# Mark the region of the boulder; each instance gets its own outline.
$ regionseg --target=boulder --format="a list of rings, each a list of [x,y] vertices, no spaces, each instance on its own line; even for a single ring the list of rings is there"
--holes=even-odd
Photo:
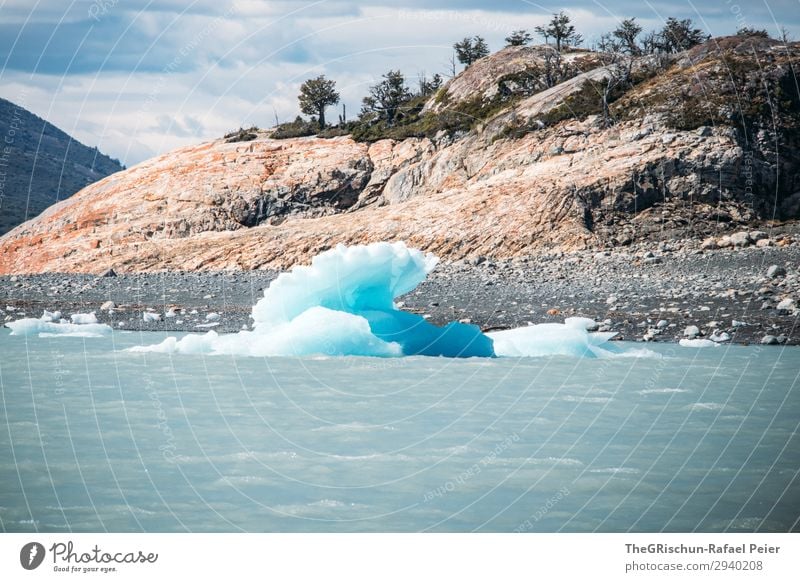
[[[771,265],[767,271],[767,277],[772,278],[784,277],[788,273],[784,267],[777,265]]]
[[[710,237],[703,240],[701,244],[701,248],[705,250],[714,250],[720,248],[718,244],[716,238]]]
[[[730,235],[729,239],[731,243],[734,247],[744,247],[749,246],[753,242],[750,236],[750,233],[742,231]]]

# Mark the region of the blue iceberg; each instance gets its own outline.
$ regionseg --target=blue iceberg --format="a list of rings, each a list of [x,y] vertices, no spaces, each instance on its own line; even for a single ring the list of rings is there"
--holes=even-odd
[[[422,316],[401,310],[394,301],[416,288],[436,266],[438,260],[434,255],[409,248],[403,242],[350,246],[339,245],[316,256],[308,266],[299,266],[278,276],[252,310],[253,330],[223,336],[211,331],[202,336],[189,335],[181,339],[170,337],[159,345],[132,348],[137,351],[224,354],[257,356],[346,355],[391,357],[416,355],[454,357],[471,357],[567,355],[586,357],[599,357],[615,352],[605,343],[613,334],[590,334],[586,328],[587,319],[573,318],[562,324],[545,324],[485,334],[477,326],[455,322],[440,327],[432,325]]]

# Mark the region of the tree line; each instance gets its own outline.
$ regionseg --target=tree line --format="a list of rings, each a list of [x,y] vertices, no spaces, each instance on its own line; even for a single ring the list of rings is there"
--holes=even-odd
[[[695,26],[691,19],[680,19],[669,17],[662,28],[642,35],[643,29],[633,18],[623,20],[615,29],[600,36],[593,48],[609,57],[609,63],[618,64],[624,57],[628,57],[628,74],[631,58],[649,54],[665,54],[683,51],[709,40],[710,36]],[[416,98],[428,97],[438,91],[443,83],[443,76],[437,73],[430,78],[423,74],[419,78],[417,91],[413,91],[407,84],[405,76],[398,70],[391,70],[383,75],[380,81],[369,88],[369,94],[363,98],[359,119],[365,123],[383,121],[390,125],[397,119],[404,105]],[[545,25],[534,27],[533,32],[544,40],[545,45],[550,46],[553,54],[546,58],[547,87],[559,82],[558,70],[561,52],[583,45],[584,39],[565,12],[560,11]],[[301,86],[298,98],[301,112],[312,117],[312,123],[322,130],[328,127],[325,112],[328,107],[338,104],[340,100],[334,81],[321,75],[305,81]],[[452,75],[455,76],[455,60],[467,67],[490,54],[489,46],[482,36],[465,37],[453,45],[454,57],[451,63]],[[514,30],[505,40],[506,47],[529,45],[535,38],[528,30]],[[742,28],[737,34],[769,37],[765,30]],[[344,107],[338,121],[341,127],[347,123]],[[304,123],[299,117],[294,124]],[[622,77],[616,84],[624,82]]]

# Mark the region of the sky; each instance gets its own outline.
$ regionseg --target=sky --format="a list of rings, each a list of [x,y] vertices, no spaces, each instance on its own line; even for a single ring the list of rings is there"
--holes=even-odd
[[[0,96],[25,107],[80,140],[130,165],[175,148],[214,139],[241,126],[269,127],[298,116],[297,93],[303,80],[323,74],[335,80],[350,119],[357,115],[363,95],[389,69],[400,69],[414,87],[420,74],[448,73],[453,43],[466,36],[483,35],[493,51],[501,49],[509,32],[545,24],[554,12],[564,9],[588,44],[626,18],[635,17],[645,30],[660,28],[666,17],[691,18],[698,27],[715,36],[729,34],[744,26],[766,29],[776,36],[783,25],[794,40],[800,40],[800,0],[627,0],[607,1],[579,0],[563,3],[516,0],[370,0],[363,2],[343,0],[0,0]],[[329,119],[336,121],[341,105],[326,112]]]

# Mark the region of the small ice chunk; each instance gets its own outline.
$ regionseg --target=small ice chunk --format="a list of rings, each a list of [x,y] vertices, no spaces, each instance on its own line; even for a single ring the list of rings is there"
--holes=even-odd
[[[57,322],[61,321],[62,313],[59,311],[55,311],[51,312],[46,310],[44,310],[42,315],[40,319],[43,321],[53,322]]]
[[[701,348],[712,347],[718,347],[719,344],[709,339],[681,339],[678,344],[683,347]]]
[[[147,323],[152,322],[156,322],[161,320],[161,314],[153,312],[148,312],[146,311],[142,313],[143,322]]]
[[[210,322],[217,321],[220,319],[220,314],[219,314],[215,312],[211,312],[206,315],[205,319]]]
[[[74,324],[84,325],[87,324],[97,324],[98,322],[94,311],[88,313],[79,313],[71,315],[71,322]]]

